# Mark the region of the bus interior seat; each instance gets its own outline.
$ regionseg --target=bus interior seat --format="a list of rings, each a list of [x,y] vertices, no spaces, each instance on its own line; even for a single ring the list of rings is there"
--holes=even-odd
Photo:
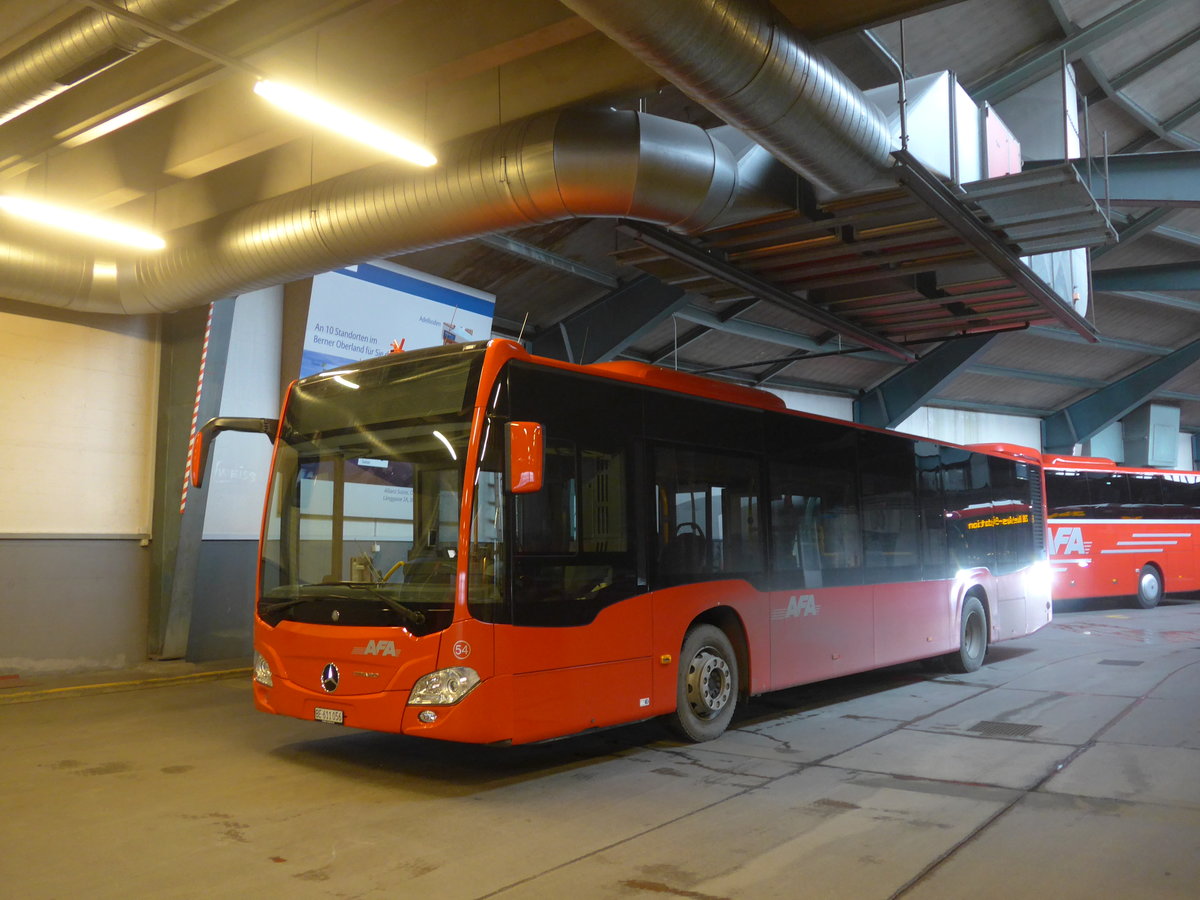
[[[707,567],[708,543],[705,538],[695,532],[683,532],[674,536],[662,549],[659,559],[659,569],[661,574],[669,578],[702,573]]]

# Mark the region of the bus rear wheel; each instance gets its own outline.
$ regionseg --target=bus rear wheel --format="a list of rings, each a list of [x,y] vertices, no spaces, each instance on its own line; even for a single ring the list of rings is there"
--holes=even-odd
[[[1163,584],[1162,575],[1156,567],[1148,564],[1142,567],[1139,573],[1138,582],[1138,591],[1136,597],[1137,604],[1140,608],[1149,609],[1156,607],[1163,596]]]
[[[988,644],[988,632],[987,621],[981,601],[977,596],[969,596],[964,600],[960,622],[960,645],[958,650],[948,654],[943,658],[950,671],[961,674],[973,672],[980,668],[986,655]]]
[[[679,662],[676,709],[670,723],[674,731],[685,740],[700,742],[716,739],[725,731],[733,716],[739,692],[737,659],[731,643],[724,631],[712,625],[702,624],[690,629],[685,636]]]

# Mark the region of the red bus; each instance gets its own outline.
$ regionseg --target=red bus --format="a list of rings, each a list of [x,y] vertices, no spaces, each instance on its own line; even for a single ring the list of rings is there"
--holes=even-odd
[[[739,701],[763,692],[920,659],[941,658],[957,672],[978,669],[990,643],[1026,635],[1049,623],[1051,614],[1039,457],[1035,451],[946,445],[788,411],[769,393],[626,361],[582,366],[531,357],[515,342],[491,341],[396,354],[303,379],[291,386],[279,426],[261,545],[260,586],[254,623],[254,699],[259,710],[306,719],[456,741],[523,743],[662,716],[687,740],[708,740],[723,733]],[[220,429],[272,430],[264,420],[216,420],[202,431],[202,442]]]
[[[1200,472],[1124,468],[1106,458],[1044,456],[1051,565],[1053,569],[1053,599],[1129,597],[1141,608],[1154,608],[1166,593],[1200,590],[1196,535],[1200,532]]]

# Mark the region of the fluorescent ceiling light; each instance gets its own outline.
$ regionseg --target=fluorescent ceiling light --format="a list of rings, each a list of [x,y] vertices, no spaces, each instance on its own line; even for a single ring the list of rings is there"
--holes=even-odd
[[[260,96],[296,116],[387,153],[426,167],[436,164],[437,158],[426,149],[398,135],[303,91],[270,80],[262,79],[256,82],[254,90]]]
[[[51,227],[68,231],[97,239],[148,250],[160,250],[166,246],[165,241],[157,235],[110,220],[71,209],[11,195],[0,196],[0,208],[12,215],[28,219]]]

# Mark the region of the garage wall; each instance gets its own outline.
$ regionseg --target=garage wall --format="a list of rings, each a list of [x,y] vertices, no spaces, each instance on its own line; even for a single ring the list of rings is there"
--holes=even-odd
[[[923,407],[898,425],[894,431],[956,444],[1005,443],[1041,449],[1041,421],[1035,418],[973,412],[940,408]],[[791,409],[848,421],[853,421],[853,399],[812,393],[774,390]]]
[[[0,595],[5,625],[0,630],[0,674],[106,667],[144,660],[149,556],[142,545],[150,530],[157,391],[157,320],[153,317],[114,317],[84,315],[0,299]]]

